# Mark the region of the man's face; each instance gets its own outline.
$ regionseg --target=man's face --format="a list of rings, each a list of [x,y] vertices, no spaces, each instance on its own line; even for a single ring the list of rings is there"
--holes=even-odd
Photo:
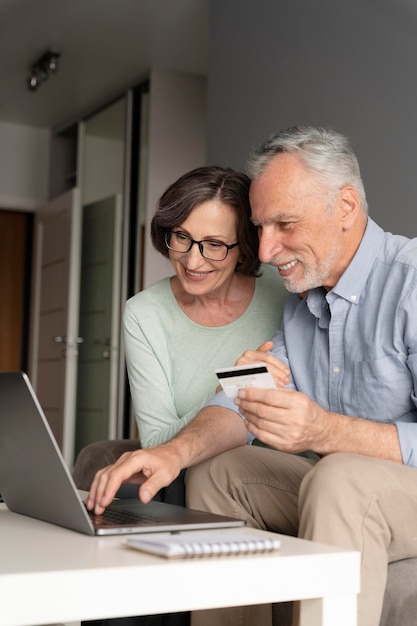
[[[250,189],[250,199],[253,223],[257,226],[259,235],[259,257],[262,262],[271,263],[276,266],[289,291],[299,293],[321,286],[329,290],[334,286],[344,270],[343,233],[343,226],[338,198],[330,195],[328,188],[318,181],[312,173],[308,172],[297,155],[285,153],[276,156],[269,164],[263,173],[252,181]]]

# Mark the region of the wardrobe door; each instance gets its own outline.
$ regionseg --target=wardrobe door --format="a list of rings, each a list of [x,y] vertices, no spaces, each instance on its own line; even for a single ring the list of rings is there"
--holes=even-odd
[[[35,218],[32,293],[31,354],[29,376],[58,444],[62,451],[66,460],[70,465],[73,456],[75,388],[79,341],[78,332],[79,269],[80,245],[80,210],[78,189],[74,188],[53,200],[38,210]]]

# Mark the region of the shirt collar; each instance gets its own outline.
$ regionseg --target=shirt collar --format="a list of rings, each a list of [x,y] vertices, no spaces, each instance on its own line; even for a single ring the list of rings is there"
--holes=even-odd
[[[313,314],[319,321],[319,326],[323,328],[328,328],[330,319],[330,312],[329,305],[326,299],[326,291],[321,287],[310,290],[307,296],[306,300],[306,304],[311,314]]]
[[[367,225],[361,242],[351,262],[337,283],[327,295],[325,291],[322,287],[310,290],[307,297],[307,305],[311,313],[319,319],[323,321],[323,325],[326,326],[328,313],[328,305],[338,296],[353,304],[358,304],[363,289],[374,262],[377,251],[383,242],[384,232],[372,219],[368,218]]]
[[[367,225],[361,242],[351,262],[334,287],[331,291],[336,295],[354,304],[358,304],[365,284],[374,262],[376,254],[382,243],[384,238],[384,231],[372,219],[368,218]]]

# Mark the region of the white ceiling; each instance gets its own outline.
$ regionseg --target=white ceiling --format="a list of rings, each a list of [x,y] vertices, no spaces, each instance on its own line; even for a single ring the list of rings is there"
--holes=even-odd
[[[0,39],[1,43],[0,68],[0,121],[54,128],[63,127],[97,108],[130,87],[143,81],[151,68],[205,75],[207,70],[208,14],[208,0],[0,0]],[[59,71],[34,92],[29,91],[26,83],[30,67],[48,48],[61,54]]]

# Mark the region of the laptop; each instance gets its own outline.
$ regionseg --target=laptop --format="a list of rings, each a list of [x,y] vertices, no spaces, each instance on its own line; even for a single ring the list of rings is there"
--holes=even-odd
[[[12,511],[89,535],[106,535],[181,531],[242,526],[246,522],[234,518],[208,513],[170,504],[153,501],[144,505],[137,499],[115,499],[102,516],[97,516],[88,512],[75,485],[27,375],[22,372],[0,372],[0,493],[8,508]],[[110,518],[121,517],[118,521]]]

